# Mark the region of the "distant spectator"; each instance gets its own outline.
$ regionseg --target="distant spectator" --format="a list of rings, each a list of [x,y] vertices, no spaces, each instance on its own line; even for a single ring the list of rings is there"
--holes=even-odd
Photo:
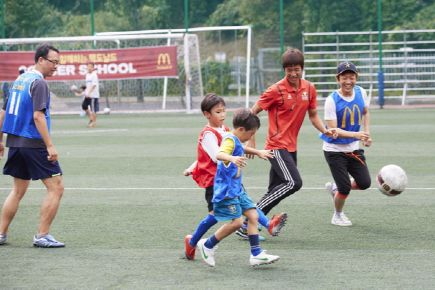
[[[99,82],[96,69],[95,70],[95,66],[92,62],[87,64],[87,69],[88,71],[86,75],[86,88],[85,97],[91,98],[92,102],[92,110],[95,114],[95,117],[91,123],[90,121],[89,127],[95,127],[96,123],[96,114],[99,110],[99,99],[100,95],[99,88]]]
[[[89,119],[88,127],[93,127],[96,121],[96,112],[95,114],[92,110],[91,102],[92,104],[92,98],[86,95],[86,85],[82,85],[77,89],[73,91],[76,96],[81,97],[83,98],[82,105],[81,105],[84,112],[85,112]]]

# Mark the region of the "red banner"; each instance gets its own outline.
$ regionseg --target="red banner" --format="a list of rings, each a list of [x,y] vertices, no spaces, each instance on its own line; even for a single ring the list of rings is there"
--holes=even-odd
[[[65,51],[61,51],[60,55],[60,63],[54,76],[47,79],[50,80],[83,80],[87,71],[87,63],[91,62],[96,64],[95,65],[100,80],[116,79],[143,78],[177,77],[177,51],[176,46],[160,46],[158,47],[150,47],[119,49],[93,50]],[[0,52],[0,81],[13,81],[17,78],[19,69],[27,69],[34,65],[34,52]]]

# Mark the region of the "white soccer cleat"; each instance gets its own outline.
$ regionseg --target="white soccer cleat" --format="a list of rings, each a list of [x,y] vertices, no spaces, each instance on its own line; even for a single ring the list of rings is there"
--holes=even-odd
[[[335,194],[337,193],[337,186],[335,182],[327,182],[325,185],[325,189],[330,193],[333,199],[335,198]]]
[[[214,253],[216,248],[210,249],[208,248],[204,245],[207,240],[208,239],[201,239],[197,244],[197,248],[200,253],[202,258],[209,266],[214,267],[215,265]]]
[[[256,266],[270,264],[275,262],[279,260],[280,258],[281,257],[274,255],[268,255],[264,249],[261,253],[256,256],[250,255],[250,260],[249,258],[250,265],[255,267]]]
[[[334,214],[332,218],[331,223],[331,224],[339,226],[352,226],[352,223],[347,217],[344,213],[342,213],[339,215],[335,213]]]

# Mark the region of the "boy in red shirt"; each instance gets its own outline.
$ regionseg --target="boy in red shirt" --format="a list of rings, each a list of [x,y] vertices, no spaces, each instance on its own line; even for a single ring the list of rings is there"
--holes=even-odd
[[[183,172],[185,176],[192,175],[193,178],[200,187],[205,188],[205,198],[207,202],[209,214],[200,222],[192,235],[188,235],[184,238],[185,250],[186,259],[193,260],[195,255],[196,244],[207,231],[210,228],[217,223],[213,213],[213,205],[212,201],[213,195],[213,185],[217,167],[217,156],[222,139],[222,135],[230,131],[224,124],[226,114],[225,103],[222,98],[212,93],[208,93],[201,103],[201,109],[208,122],[201,132],[198,139],[197,156],[197,160]],[[277,236],[284,225],[288,214],[279,214],[275,216],[270,220],[259,210],[259,223],[267,228],[271,235]]]

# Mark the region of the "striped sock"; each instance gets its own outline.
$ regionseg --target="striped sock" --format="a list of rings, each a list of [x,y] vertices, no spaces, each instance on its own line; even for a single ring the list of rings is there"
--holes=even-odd
[[[259,243],[259,235],[258,234],[254,235],[248,235],[251,249],[251,254],[254,256],[256,256],[262,252],[262,250]]]

